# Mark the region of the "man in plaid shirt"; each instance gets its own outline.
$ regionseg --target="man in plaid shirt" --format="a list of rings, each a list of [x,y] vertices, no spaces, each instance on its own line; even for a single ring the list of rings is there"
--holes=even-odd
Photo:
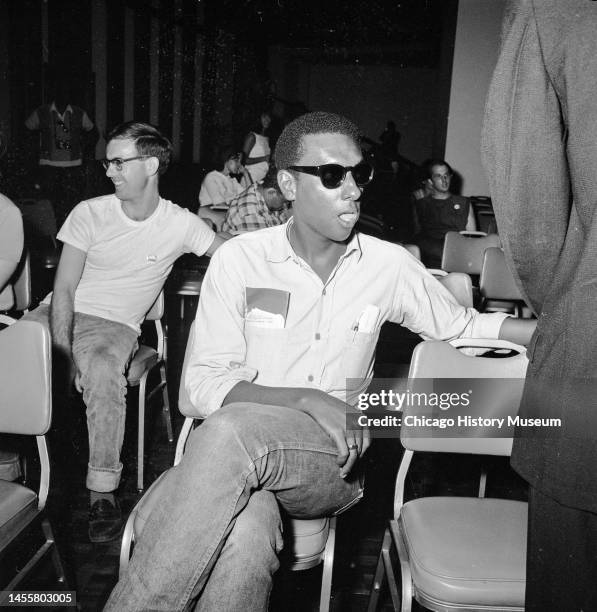
[[[277,169],[271,166],[262,183],[254,183],[231,202],[222,226],[222,231],[234,235],[274,226],[285,223],[292,214],[286,201],[279,190],[277,179]]]

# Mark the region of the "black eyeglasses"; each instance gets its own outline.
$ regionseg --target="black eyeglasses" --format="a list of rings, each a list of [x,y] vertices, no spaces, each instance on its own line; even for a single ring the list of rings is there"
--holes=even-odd
[[[312,175],[319,177],[324,187],[331,189],[340,187],[344,181],[348,172],[351,172],[354,180],[358,187],[364,187],[372,180],[374,172],[373,167],[365,162],[361,162],[353,167],[345,167],[339,164],[324,164],[316,166],[289,166],[288,169]]]
[[[121,171],[123,167],[124,163],[131,161],[143,159],[153,157],[149,155],[142,155],[128,158],[101,159],[101,164],[107,172],[109,168],[112,164],[117,171]]]

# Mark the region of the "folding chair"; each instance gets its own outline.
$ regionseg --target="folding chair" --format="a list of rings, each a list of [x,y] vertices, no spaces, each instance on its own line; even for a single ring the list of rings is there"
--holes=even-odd
[[[479,275],[482,269],[483,253],[487,248],[500,246],[500,238],[495,234],[485,234],[481,232],[447,232],[445,239],[442,260],[441,269],[447,272],[461,272],[473,275]]]
[[[434,275],[439,282],[445,286],[456,299],[459,304],[467,308],[473,307],[473,291],[471,278],[468,274],[456,272],[452,272],[448,273],[442,270],[432,269],[427,270]]]
[[[9,285],[4,290],[8,294],[12,293],[12,304],[11,311],[27,312],[31,302],[31,275],[30,256],[27,250],[25,251]],[[0,322],[9,325],[15,322],[15,318],[0,313]]]
[[[522,316],[522,310],[525,303],[522,295],[506,262],[503,250],[497,247],[486,248],[483,258],[483,263],[480,278],[480,291],[483,298],[483,310],[488,312],[497,311],[513,312],[518,317]]]
[[[49,332],[41,323],[30,321],[18,321],[0,332],[0,407],[0,431],[4,433],[36,436],[41,469],[40,485],[37,493],[22,485],[0,480],[0,563],[5,571],[15,566],[15,575],[10,578],[8,583],[1,586],[0,605],[6,604],[7,592],[15,590],[27,578],[46,555],[50,554],[60,584],[67,588],[65,574],[49,521],[44,512],[50,481],[50,465],[45,435],[50,428],[52,412],[51,373],[51,341]],[[39,528],[43,536],[43,542],[24,563],[15,561],[17,552],[22,552],[23,543],[31,540],[29,535]]]
[[[482,476],[478,497],[421,497],[404,503],[404,490],[413,453],[420,451],[509,456],[513,438],[470,436],[454,430],[447,435],[437,428],[417,434],[403,425],[400,436],[405,450],[397,476],[394,503],[394,517],[385,533],[368,608],[369,612],[376,610],[383,582],[387,578],[394,610],[410,612],[413,598],[424,607],[435,612],[472,612],[476,611],[523,612],[524,606],[527,524],[527,504],[519,501],[485,498],[485,482]],[[523,385],[511,385],[511,379],[524,379],[527,363],[525,348],[498,340],[459,340],[452,344],[433,341],[419,344],[413,352],[409,379],[467,378],[504,379],[499,392],[491,397],[475,417],[517,414]],[[519,355],[497,359],[465,356],[457,347],[472,347],[519,350]],[[391,547],[395,547],[400,568],[400,591],[392,561]],[[425,414],[428,409],[410,405],[402,417]]]
[[[330,603],[336,527],[336,516],[307,520],[291,519],[290,528],[294,540],[289,544],[292,548],[291,570],[309,569],[323,562],[322,582],[319,612],[328,612]],[[125,527],[121,549],[119,572],[122,573],[127,567],[135,540],[140,537],[148,516],[155,504],[159,502],[161,484],[165,471],[152,485],[131,512]],[[194,411],[184,387],[184,375],[194,335],[194,322],[190,330],[183,364],[179,396],[179,409],[183,414],[192,415]],[[181,461],[187,439],[194,426],[200,422],[196,417],[186,416],[177,443],[174,463],[174,467]]]
[[[144,452],[145,430],[145,411],[146,403],[157,393],[161,390],[163,401],[163,414],[166,425],[168,440],[173,443],[173,433],[168,394],[166,373],[167,363],[167,336],[162,325],[161,320],[164,314],[164,295],[162,291],[146,315],[145,321],[154,322],[157,344],[155,348],[146,344],[141,344],[132,359],[127,372],[127,381],[130,386],[139,386],[138,411],[138,447],[137,470],[137,487],[140,492],[144,489]],[[160,368],[160,382],[147,393],[146,388],[148,376],[155,367]]]

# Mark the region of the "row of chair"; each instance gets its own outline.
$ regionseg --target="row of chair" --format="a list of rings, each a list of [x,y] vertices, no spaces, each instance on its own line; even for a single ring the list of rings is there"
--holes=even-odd
[[[463,273],[478,282],[478,290],[482,299],[480,309],[486,311],[500,311],[511,312],[518,316],[523,316],[525,305],[524,298],[506,261],[504,253],[501,247],[499,237],[495,234],[487,235],[481,232],[448,232],[445,241],[441,269],[430,270],[435,276],[439,277],[454,273]],[[420,259],[420,249],[415,245],[402,245],[414,256]]]
[[[394,516],[384,537],[369,609],[375,609],[384,577],[387,576],[395,609],[409,610],[412,597],[431,610],[521,610],[524,592],[524,548],[526,540],[526,505],[520,502],[479,498],[422,498],[404,503],[404,488],[412,453],[418,451],[473,453],[508,455],[512,438],[453,438],[413,435],[403,428],[400,439],[407,450],[398,473]],[[64,573],[49,524],[43,512],[49,484],[49,462],[43,437],[51,423],[51,345],[48,330],[36,322],[20,321],[0,333],[0,353],[6,366],[0,370],[0,400],[6,408],[0,414],[0,431],[37,436],[42,468],[41,486],[38,495],[15,483],[0,483],[4,493],[0,496],[0,555],[8,554],[17,537],[36,522],[42,525],[45,536],[44,544],[8,586],[7,590],[15,588],[46,554],[51,553],[59,580],[65,582]],[[518,356],[499,359],[466,356],[447,343],[427,342],[418,345],[412,359],[409,378],[524,378],[527,363],[523,348],[491,340],[490,347],[517,349]],[[332,575],[335,517],[326,517],[309,521],[292,521],[294,536],[295,569],[303,569],[324,561],[320,610],[328,610]],[[141,537],[147,513],[158,498],[163,475],[156,481],[134,509],[127,523],[121,554],[121,571],[126,566],[134,540]],[[496,400],[501,414],[515,414],[520,398],[519,388],[502,393]],[[179,462],[195,419],[187,416],[177,447],[175,464]],[[402,578],[402,594],[399,599],[390,551],[391,546],[396,546]],[[181,410],[189,415],[189,404],[182,393]],[[455,346],[477,344],[468,340]],[[491,407],[491,415],[496,416],[495,402]]]

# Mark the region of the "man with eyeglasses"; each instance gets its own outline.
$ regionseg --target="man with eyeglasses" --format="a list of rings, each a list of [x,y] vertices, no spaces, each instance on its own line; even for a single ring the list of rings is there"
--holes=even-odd
[[[453,173],[451,167],[442,159],[432,159],[425,162],[424,167],[425,180],[424,185],[426,193],[414,202],[414,230],[416,235],[414,241],[420,247],[422,259],[426,266],[430,268],[440,268],[445,236],[449,231],[476,230],[476,224],[473,209],[468,198],[452,194],[450,190]]]
[[[293,217],[284,225],[247,233],[226,242],[212,259],[202,287],[193,340],[187,350],[187,366],[182,370],[189,402],[205,421],[191,433],[181,464],[166,473],[127,570],[121,576],[104,611],[184,610],[199,596],[196,610],[265,611],[282,544],[280,506],[293,517],[312,518],[340,513],[359,501],[363,491],[362,458],[370,443],[367,429],[347,430],[347,414],[371,381],[376,343],[382,323],[389,320],[406,326],[425,337],[446,340],[458,337],[502,337],[526,343],[534,325],[499,314],[485,315],[463,308],[423,266],[398,245],[355,232],[362,192],[374,172],[363,160],[359,146],[359,130],[350,120],[334,114],[318,112],[297,117],[282,132],[275,150],[279,186],[285,198],[293,203]]]
[[[142,320],[158,296],[175,260],[185,252],[212,255],[222,241],[199,217],[159,196],[159,179],[170,163],[171,143],[154,127],[145,123],[129,122],[116,127],[108,136],[106,159],[102,161],[107,177],[114,183],[115,193],[81,202],[74,209],[58,233],[58,238],[64,244],[55,280],[53,293],[28,317],[50,323],[55,350],[74,370],[74,382],[86,405],[90,453],[86,483],[90,493],[89,536],[92,542],[105,542],[118,537],[122,526],[120,508],[114,494],[119,484],[122,468],[120,457],[124,431],[126,403],[126,367],[136,348]]]

